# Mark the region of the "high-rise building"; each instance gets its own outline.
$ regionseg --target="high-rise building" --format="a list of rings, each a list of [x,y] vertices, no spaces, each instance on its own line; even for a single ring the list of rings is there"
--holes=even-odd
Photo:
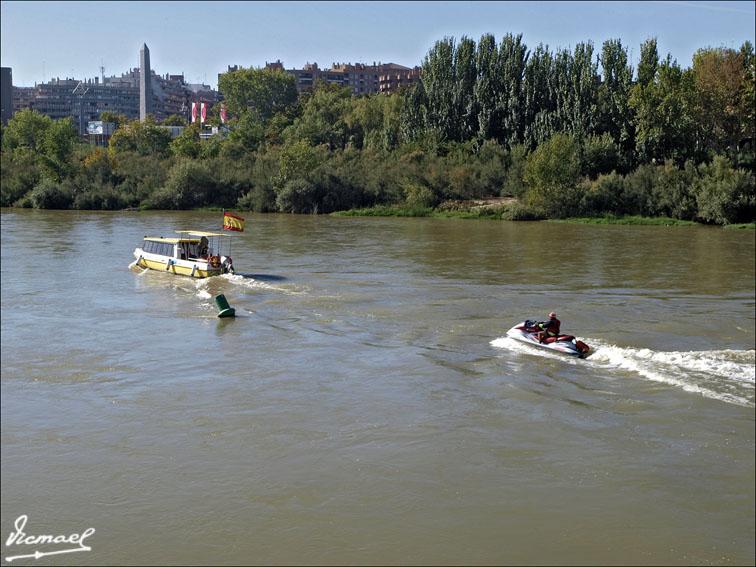
[[[149,50],[145,43],[140,51],[140,73],[139,77],[140,111],[139,113],[140,121],[144,122],[147,116],[152,112],[152,95],[151,80],[150,57]]]
[[[219,99],[217,91],[212,90],[210,86],[201,84],[186,84],[183,75],[158,75],[150,68],[149,51],[145,44],[140,52],[140,69],[133,68],[119,76],[103,77],[80,80],[72,78],[56,79],[31,87],[13,87],[13,107],[16,111],[26,108],[31,108],[54,119],[72,117],[81,134],[85,134],[87,122],[101,120],[100,113],[107,112],[124,115],[129,119],[144,119],[150,114],[159,122],[171,115],[176,114],[188,119],[192,101],[208,102],[210,108]]]
[[[4,126],[12,116],[14,111],[13,98],[12,71],[11,67],[2,67],[0,70],[0,118]]]

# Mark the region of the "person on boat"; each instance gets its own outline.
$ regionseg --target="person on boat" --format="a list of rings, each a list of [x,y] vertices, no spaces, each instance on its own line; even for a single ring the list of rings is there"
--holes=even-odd
[[[203,259],[207,259],[208,257],[208,239],[204,236],[202,236],[200,240],[199,249],[199,257]]]
[[[548,321],[538,323],[536,327],[540,329],[537,334],[537,337],[540,343],[550,343],[555,341],[560,334],[560,328],[561,322],[557,319],[556,312],[550,312]]]

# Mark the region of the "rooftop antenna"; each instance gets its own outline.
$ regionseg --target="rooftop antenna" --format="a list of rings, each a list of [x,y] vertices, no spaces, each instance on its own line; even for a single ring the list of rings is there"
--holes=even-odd
[[[105,69],[104,65],[104,61],[101,59],[100,71],[101,73],[101,80],[104,85],[105,82],[105,75],[104,73]]]

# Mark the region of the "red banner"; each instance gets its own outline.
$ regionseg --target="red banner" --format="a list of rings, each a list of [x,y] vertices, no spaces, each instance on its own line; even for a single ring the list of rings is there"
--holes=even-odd
[[[203,102],[201,104],[201,123],[203,123],[206,121],[207,113],[207,104]]]
[[[197,103],[192,101],[191,106],[191,121],[192,123],[196,122],[197,118]]]

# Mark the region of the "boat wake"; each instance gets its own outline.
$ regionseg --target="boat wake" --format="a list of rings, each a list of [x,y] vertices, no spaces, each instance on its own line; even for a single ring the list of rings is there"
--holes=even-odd
[[[253,289],[259,289],[280,292],[289,295],[304,295],[305,292],[286,288],[281,286],[272,285],[262,281],[249,277],[238,274],[225,274],[218,276],[236,285],[239,285]]]
[[[508,337],[501,337],[490,342],[492,346],[558,360],[572,364],[584,364],[597,369],[623,371],[653,381],[666,384],[713,399],[748,407],[754,407],[754,384],[756,380],[756,350],[660,351],[612,345],[596,339],[584,339],[593,347],[593,352],[584,360],[569,359],[556,353],[537,350]]]

